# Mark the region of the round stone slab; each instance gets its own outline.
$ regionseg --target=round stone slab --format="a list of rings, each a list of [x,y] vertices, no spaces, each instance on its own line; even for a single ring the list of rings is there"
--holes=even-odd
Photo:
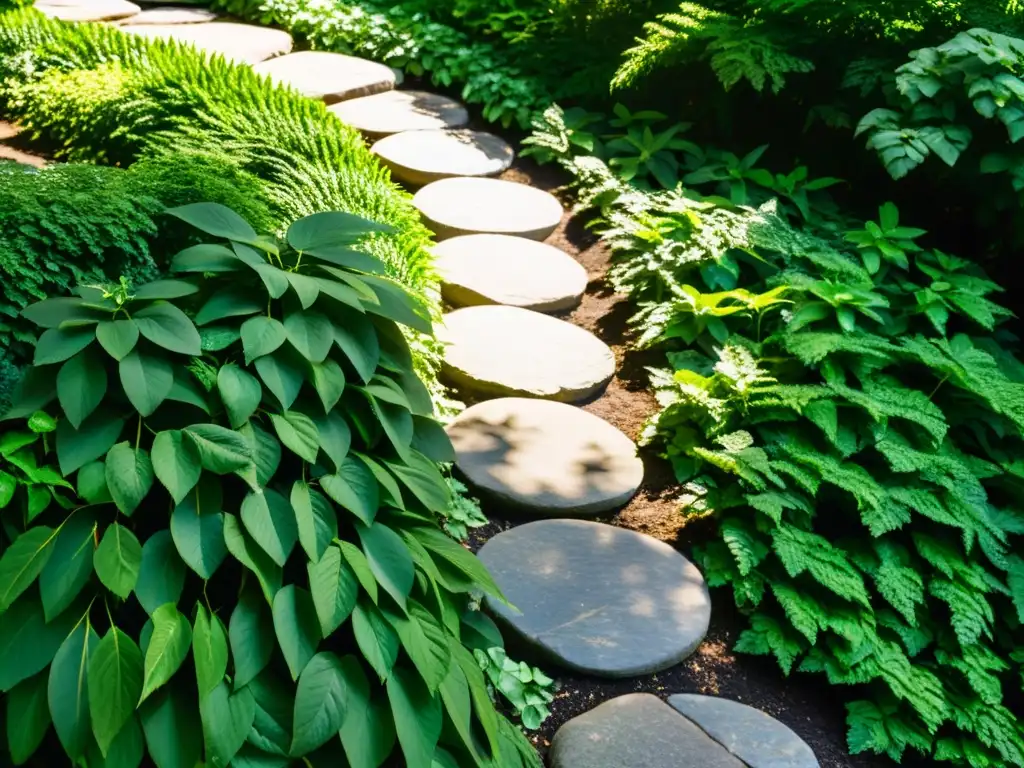
[[[448,425],[447,430],[456,452],[458,468],[476,489],[529,513],[546,517],[589,517],[622,506],[632,498],[643,480],[644,469],[633,442],[609,423],[576,407],[560,403],[526,398],[502,398],[477,404],[467,409]]]
[[[136,15],[122,21],[122,24],[129,23],[135,25],[144,25],[155,24],[162,25],[193,24],[211,22],[217,18],[217,14],[205,8],[165,7],[153,7],[142,11]]]
[[[691,694],[680,694],[669,697],[667,703],[751,768],[820,768],[812,749],[789,728],[762,711],[732,700]]]
[[[505,171],[511,164],[515,154],[512,147],[502,139],[490,133],[467,130],[418,130],[394,134],[375,143],[372,149],[391,170],[393,175],[401,181],[414,185],[422,185],[442,179],[457,177],[493,176]]]
[[[588,282],[587,272],[578,262],[554,246],[519,237],[504,235],[481,234],[453,237],[434,247],[435,265],[442,279],[442,296],[453,306],[471,306],[491,304],[514,306],[541,312],[550,312],[574,308],[579,304]]]
[[[561,220],[562,208],[557,199],[548,193],[522,184],[494,179],[468,178],[451,178],[431,183],[419,190],[413,198],[413,202],[436,234],[438,240],[459,235],[485,233],[516,235],[542,241],[551,234]]]
[[[361,58],[335,53],[319,51],[302,51],[265,62],[254,67],[256,73],[267,75],[275,82],[293,87],[305,96],[323,99],[327,104],[391,90],[395,87],[396,75],[392,68]]]
[[[444,316],[443,327],[438,329],[438,337],[445,345],[442,372],[454,385],[473,394],[495,396],[525,396],[568,402],[584,400],[600,392],[615,373],[615,358],[609,347],[590,333],[567,322],[539,313],[515,307],[497,306],[479,306],[457,310]]]
[[[201,50],[211,54],[222,54],[226,59],[239,63],[255,64],[271,57],[287,53],[292,47],[292,38],[288,33],[281,30],[229,22],[213,22],[202,24],[126,24],[121,27],[122,31],[151,38],[170,39],[190,44]]]
[[[582,673],[611,678],[631,677],[661,671],[687,658],[701,643],[709,626],[711,603],[705,581],[696,567],[672,547],[649,536],[613,526],[581,520],[544,520],[520,526],[494,536],[479,550],[479,557],[516,611],[488,597],[488,609],[548,662]]]
[[[607,701],[594,709],[569,721],[559,729],[553,740],[549,754],[549,768],[744,768],[744,764],[686,719],[651,694],[630,694]]]
[[[43,2],[37,2],[34,7],[45,15],[62,21],[75,22],[87,22],[108,21],[131,17],[139,13],[142,9],[134,3],[123,0],[47,0]]]
[[[351,99],[328,108],[344,122],[358,129],[371,138],[378,138],[406,131],[456,128],[467,124],[469,120],[468,112],[462,104],[447,97],[422,91],[390,91],[369,96]]]

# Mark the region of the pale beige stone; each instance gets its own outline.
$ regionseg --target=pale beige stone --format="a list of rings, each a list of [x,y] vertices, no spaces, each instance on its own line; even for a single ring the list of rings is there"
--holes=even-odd
[[[468,112],[462,104],[447,97],[422,91],[393,91],[352,99],[328,107],[338,118],[372,138],[379,138],[404,131],[455,128],[465,125],[469,120]]]
[[[479,306],[460,309],[445,315],[437,336],[445,346],[442,373],[453,384],[467,393],[479,396],[526,396],[568,402],[584,400],[599,393],[615,373],[615,358],[609,347],[586,330],[550,316],[516,307],[496,306]]]
[[[119,24],[148,25],[162,25],[195,24],[211,22],[217,18],[217,14],[209,9],[196,7],[155,7],[146,9],[131,17],[121,20]]]
[[[45,2],[37,2],[34,8],[51,18],[71,22],[88,22],[109,21],[134,16],[142,10],[139,6],[126,0],[45,0]]]
[[[472,178],[452,178],[434,182],[420,189],[413,198],[413,203],[419,210],[439,240],[459,235],[485,233],[516,235],[536,240],[545,240],[559,224],[563,212],[561,205],[552,194],[522,184],[494,179]]]
[[[445,300],[456,307],[495,304],[514,306],[541,312],[551,312],[573,308],[579,304],[588,282],[587,272],[578,262],[556,247],[524,238],[505,235],[479,234],[450,238],[434,247],[435,265],[442,279],[442,293]]]
[[[322,99],[327,103],[332,103],[392,90],[396,81],[395,71],[391,68],[362,58],[335,53],[319,51],[302,51],[259,64],[253,68],[259,74],[266,75],[279,84],[293,87],[305,96]]]
[[[122,31],[151,38],[173,40],[195,46],[199,50],[212,54],[220,54],[230,61],[240,63],[255,64],[271,57],[284,54],[292,49],[292,37],[285,31],[251,25],[228,22],[212,22],[203,24],[127,24],[121,27]]]
[[[514,152],[511,146],[502,139],[490,133],[458,129],[452,130],[428,130],[408,131],[392,135],[378,141],[372,149],[391,170],[394,177],[403,182],[418,186],[445,178],[494,176],[506,170],[514,160]]]

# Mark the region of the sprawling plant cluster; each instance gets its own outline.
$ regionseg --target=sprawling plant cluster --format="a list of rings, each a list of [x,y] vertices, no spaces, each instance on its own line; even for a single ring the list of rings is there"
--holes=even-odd
[[[210,240],[179,252],[169,264],[173,277],[143,284],[79,285],[74,297],[48,299],[27,308],[24,315],[44,329],[8,419],[19,420],[0,440],[4,546],[0,562],[0,686],[6,700],[8,745],[16,764],[34,753],[51,723],[67,756],[88,765],[139,765],[145,751],[157,766],[287,765],[297,758],[309,765],[379,766],[398,753],[414,766],[538,766],[530,744],[495,709],[476,652],[494,647],[495,627],[472,606],[478,590],[501,598],[496,586],[474,556],[440,531],[435,515],[446,510],[450,495],[436,462],[452,460],[451,446],[416,375],[399,323],[429,332],[429,313],[420,301],[384,274],[384,262],[351,247],[370,235],[389,236],[390,227],[344,213],[320,213],[294,221],[282,239],[258,234],[243,218],[220,204],[194,204],[168,211]]]
[[[981,766],[1024,765],[1024,732],[1010,707],[1021,687],[1024,593],[1018,534],[1024,533],[1021,460],[1024,455],[1024,369],[1000,323],[1009,313],[990,298],[1001,289],[970,262],[923,245],[924,231],[904,225],[894,204],[882,205],[876,221],[852,221],[828,205],[827,192],[816,190],[805,208],[770,198],[756,207],[738,204],[725,195],[738,180],[693,179],[711,197],[680,190],[651,193],[624,182],[605,164],[582,153],[563,114],[553,107],[536,126],[533,144],[572,172],[581,188],[581,206],[599,206],[602,230],[619,256],[615,280],[641,304],[636,320],[641,343],[664,350],[670,367],[651,372],[661,407],[646,436],[664,451],[684,488],[684,511],[693,516],[715,515],[719,536],[697,552],[708,583],[729,588],[751,623],[738,642],[738,651],[774,655],[784,671],[821,672],[832,684],[852,686],[848,714],[850,751],[881,751],[898,761],[908,748],[954,764]],[[761,201],[780,177],[747,178],[747,200]]]

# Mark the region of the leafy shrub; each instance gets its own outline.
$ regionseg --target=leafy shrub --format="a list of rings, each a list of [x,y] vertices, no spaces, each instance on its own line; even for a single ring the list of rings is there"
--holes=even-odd
[[[53,440],[17,431],[0,441],[6,461],[21,468],[30,482],[74,487],[83,505],[66,489],[68,504],[48,508],[4,518],[6,543],[0,562],[0,682],[8,714],[8,740],[16,763],[31,755],[52,721],[64,752],[90,766],[139,763],[145,750],[157,766],[282,764],[299,757],[308,765],[378,765],[400,751],[409,765],[540,766],[523,736],[494,710],[479,664],[460,638],[488,621],[469,610],[472,593],[498,590],[477,559],[442,533],[433,516],[447,508],[448,490],[435,462],[452,454],[397,324],[427,327],[427,309],[397,284],[381,276],[384,263],[350,247],[371,233],[387,238],[391,229],[345,213],[320,213],[294,222],[283,240],[259,234],[242,218],[223,206],[196,203],[169,212],[216,241],[186,248],[170,262],[176,277],[140,285],[79,286],[76,298],[47,299],[24,314],[45,329],[8,419],[48,409],[57,416]],[[60,470],[34,480],[28,471],[54,459]]]

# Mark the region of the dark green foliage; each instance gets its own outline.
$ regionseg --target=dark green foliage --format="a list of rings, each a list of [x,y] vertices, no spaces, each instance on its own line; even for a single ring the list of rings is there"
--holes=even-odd
[[[196,203],[168,211],[204,239],[173,257],[168,278],[140,285],[78,286],[76,296],[31,304],[24,315],[42,328],[32,366],[7,417],[49,434],[42,439],[17,426],[0,439],[0,454],[19,472],[0,474],[0,490],[14,488],[0,537],[0,688],[8,712],[7,745],[18,764],[32,755],[52,718],[63,752],[91,768],[119,760],[138,766],[145,750],[156,765],[305,764],[313,766],[403,764],[540,768],[528,741],[496,711],[473,650],[494,645],[495,626],[472,607],[480,590],[501,598],[494,582],[474,556],[443,533],[436,520],[450,501],[437,461],[450,456],[425,387],[412,372],[410,351],[394,318],[427,332],[430,314],[421,302],[383,276],[384,263],[349,248],[367,237],[394,238],[393,229],[346,213],[321,213],[295,221],[281,238],[260,234],[228,207]],[[38,690],[49,691],[38,708],[21,707]],[[384,289],[392,299],[385,308],[375,297]]]

